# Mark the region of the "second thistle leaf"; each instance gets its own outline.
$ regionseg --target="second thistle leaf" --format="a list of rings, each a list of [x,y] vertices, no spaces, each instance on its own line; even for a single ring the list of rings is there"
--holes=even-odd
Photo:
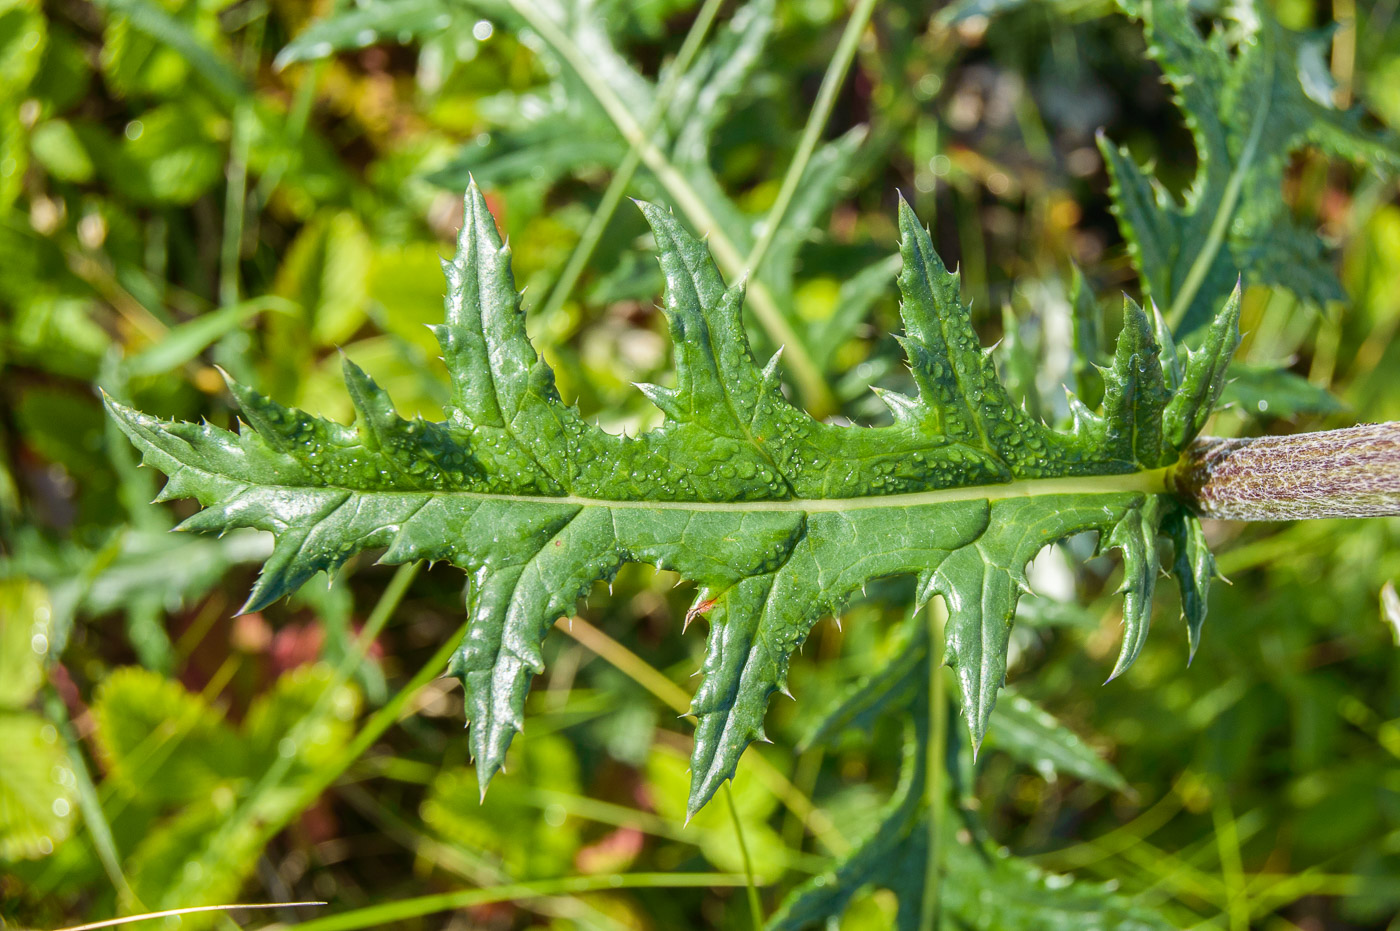
[[[1294,219],[1283,199],[1283,174],[1292,153],[1306,145],[1379,171],[1400,171],[1400,143],[1393,134],[1364,129],[1360,109],[1339,110],[1332,104],[1330,81],[1318,68],[1319,45],[1328,39],[1285,30],[1260,0],[1243,0],[1227,5],[1227,17],[1206,36],[1197,28],[1192,5],[1176,0],[1118,0],[1123,10],[1144,23],[1150,56],[1159,63],[1195,136],[1200,168],[1183,204],[1179,204],[1122,149],[1101,137],[1101,147],[1113,181],[1114,209],[1142,277],[1145,292],[1163,308],[1177,333],[1188,333],[1205,324],[1241,273],[1248,282],[1284,287],[1315,305],[1344,297],[1321,238]]]

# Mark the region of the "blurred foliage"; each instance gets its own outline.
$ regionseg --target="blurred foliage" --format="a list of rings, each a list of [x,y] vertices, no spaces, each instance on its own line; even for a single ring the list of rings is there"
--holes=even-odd
[[[840,892],[846,929],[886,928],[922,908],[927,884],[917,838],[940,838],[944,926],[1053,928],[1047,908],[1075,927],[1132,927],[1385,929],[1400,910],[1400,671],[1380,592],[1400,576],[1397,521],[1208,527],[1230,585],[1211,592],[1211,628],[1189,667],[1185,634],[1168,630],[1148,644],[1132,673],[1102,688],[1118,638],[1117,567],[1077,539],[1038,558],[1012,641],[1011,700],[979,758],[906,727],[929,690],[907,620],[909,580],[880,581],[835,624],[819,624],[767,724],[776,745],[740,766],[732,818],[723,798],[685,826],[681,786],[692,726],[673,710],[688,694],[701,638],[680,635],[689,594],[668,574],[631,566],[579,608],[602,640],[553,635],[525,733],[483,807],[474,798],[457,694],[433,677],[434,645],[453,639],[462,615],[456,572],[395,576],[366,559],[258,615],[232,618],[269,546],[258,534],[211,539],[165,533],[188,511],[149,504],[158,484],[101,415],[96,386],[149,412],[228,425],[231,409],[216,367],[327,417],[346,418],[336,348],[372,373],[408,415],[441,416],[443,375],[431,337],[466,172],[476,175],[511,239],[531,330],[567,397],[610,429],[640,429],[654,414],[631,382],[663,380],[671,365],[642,218],[625,202],[605,223],[575,288],[551,294],[629,144],[617,120],[518,11],[552,4],[267,0],[0,1],[0,852],[0,924],[52,928],[122,913],[211,902],[324,899],[358,927],[737,927],[749,922],[741,836],[765,917],[792,922],[814,888]],[[1047,419],[1065,415],[1062,384],[1092,384],[1092,370],[1069,372],[1070,346],[1107,345],[1118,319],[1091,296],[1147,292],[1114,218],[1098,130],[1181,204],[1202,168],[1195,133],[1149,54],[1143,27],[1106,0],[981,1],[940,10],[896,1],[876,7],[797,197],[755,277],[830,389],[836,417],[880,422],[868,386],[909,387],[895,341],[893,192],[903,190],[962,276],[987,345],[1002,340],[1002,370]],[[1394,181],[1306,145],[1273,158],[1281,215],[1323,244],[1308,260],[1340,274],[1326,305],[1248,276],[1234,404],[1209,429],[1221,435],[1292,431],[1400,418],[1400,201]],[[727,5],[672,93],[655,145],[743,260],[761,234],[850,10],[830,0],[752,6]],[[1362,107],[1367,132],[1400,126],[1400,11],[1392,0],[1277,0],[1271,16],[1309,39],[1331,104]],[[644,125],[699,10],[684,0],[569,5],[555,20],[613,52],[592,57],[636,125]],[[946,748],[938,836],[917,805],[892,822],[924,748]],[[422,897],[477,886],[504,892],[455,918],[429,913]],[[698,227],[654,164],[644,162],[624,193],[670,203]],[[1240,4],[1192,3],[1194,25],[1226,38],[1218,7],[1237,17]],[[844,884],[830,878],[868,849],[882,864]],[[714,876],[695,888],[655,889],[661,874]],[[887,694],[873,697],[863,680],[894,663]],[[312,920],[317,909],[282,909],[270,921]],[[850,723],[822,725],[830,708],[846,707]],[[559,876],[599,881],[568,892]],[[1159,618],[1179,608],[1162,590]]]

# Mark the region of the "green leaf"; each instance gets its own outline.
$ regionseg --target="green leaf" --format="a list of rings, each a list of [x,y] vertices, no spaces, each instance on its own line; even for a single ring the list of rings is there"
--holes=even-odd
[[[43,660],[50,646],[52,610],[48,595],[42,586],[22,578],[0,580],[0,709],[19,709],[28,704],[37,693],[44,680]]]
[[[19,710],[33,700],[45,678],[43,662],[52,641],[52,608],[46,589],[31,580],[17,578],[0,580],[0,861],[46,856],[68,835],[76,805],[73,788],[77,783],[56,729],[39,716]]]
[[[571,818],[545,820],[539,817],[538,795],[541,790],[574,795],[580,791],[577,761],[571,744],[557,735],[540,735],[520,740],[510,752],[510,778],[500,785],[490,805],[482,805],[479,785],[468,768],[447,768],[434,780],[420,811],[425,822],[444,838],[466,850],[496,857],[511,876],[521,879],[555,876],[569,872],[582,841],[579,820]]]
[[[367,47],[390,39],[401,43],[442,31],[451,23],[451,5],[442,0],[380,0],[346,8],[313,23],[277,54],[273,67],[280,69],[296,62],[324,59],[337,51]]]
[[[129,793],[166,804],[184,802],[206,796],[214,787],[247,771],[244,746],[223,721],[222,714],[177,683],[145,669],[126,667],[112,672],[98,688],[93,708],[97,745],[111,777]]]
[[[1004,931],[1165,931],[1179,927],[1146,906],[1116,892],[1114,883],[1071,882],[1068,877],[1047,873],[1004,850],[989,850],[951,838],[944,840],[947,876],[942,887],[945,912],[963,916],[963,922]],[[914,831],[915,836],[923,836],[925,829]]]
[[[1072,269],[1070,296],[1072,311],[1071,343],[1073,354],[1072,370],[1074,392],[1082,402],[1091,408],[1096,408],[1102,401],[1104,389],[1103,377],[1097,365],[1103,340],[1102,328],[1103,320],[1093,291],[1088,285],[1079,267],[1075,265]]]
[[[89,148],[97,158],[97,165],[112,188],[146,204],[189,204],[212,187],[221,178],[225,156],[223,147],[216,139],[218,118],[197,103],[168,103],[148,110],[132,121],[119,142],[101,140],[96,148],[89,142]]]
[[[1048,712],[1024,696],[1008,690],[997,707],[989,733],[988,746],[1005,752],[1011,757],[1032,767],[1044,778],[1051,779],[1063,773],[1119,791],[1125,790],[1127,786],[1122,776],[1079,737]]]
[[[542,170],[541,184],[551,184],[561,173],[591,164],[615,165],[627,146],[636,145],[651,176],[638,175],[638,191],[649,196],[660,187],[707,237],[725,274],[751,277],[750,304],[760,327],[750,335],[766,349],[786,348],[786,362],[799,395],[822,414],[831,413],[834,401],[819,364],[821,336],[797,316],[792,300],[797,253],[822,215],[827,213],[852,173],[854,158],[867,132],[861,126],[818,148],[804,171],[795,196],[759,269],[746,267],[761,217],[752,216],[730,197],[712,165],[717,129],[754,90],[777,20],[774,0],[751,0],[739,8],[682,77],[665,126],[650,139],[643,138],[639,115],[652,111],[659,85],[636,69],[619,50],[627,38],[618,31],[627,18],[590,3],[510,0],[503,25],[521,32],[525,43],[539,49],[554,78],[547,92],[531,97],[529,106],[509,107],[505,133],[492,133],[501,143],[465,147],[452,165],[433,176],[437,182],[459,188],[479,166],[478,183],[489,174],[499,179],[518,177],[524,165],[518,153],[533,145],[528,168]]]
[[[696,810],[730,777],[746,744],[762,737],[766,699],[786,686],[788,660],[818,619],[837,611],[872,578],[915,575],[920,605],[940,593],[949,605],[947,661],[955,667],[972,736],[980,743],[1005,676],[1007,641],[1028,563],[1046,544],[1090,529],[1126,551],[1129,633],[1117,672],[1129,665],[1146,631],[1156,534],[1176,506],[1165,494],[1167,472],[1217,400],[1237,334],[1238,297],[1226,302],[1201,348],[1179,359],[1159,352],[1153,325],[1132,305],[1107,381],[1103,413],[1077,408],[1071,430],[1055,431],[1013,407],[949,274],[907,204],[901,207],[904,344],[918,394],[880,393],[895,415],[894,425],[876,428],[819,423],[785,400],[774,365],[755,361],[742,324],[743,287],[726,285],[704,247],[665,210],[642,204],[659,250],[677,370],[674,387],[639,386],[666,416],[662,427],[635,437],[607,434],[560,401],[551,371],[529,343],[505,247],[479,189],[468,190],[458,254],[448,265],[447,322],[435,328],[452,383],[446,423],[402,419],[374,381],[348,360],[343,368],[357,420],[352,428],[289,409],[242,385],[230,384],[246,422],[236,434],[208,424],[167,423],[108,400],[109,410],[151,464],[170,476],[161,498],[196,497],[205,508],[180,526],[209,532],[247,526],[273,533],[277,541],[244,610],[258,610],[365,549],[383,549],[383,563],[446,559],[468,571],[470,629],[449,670],[464,682],[472,748],[483,785],[494,775],[521,724],[529,681],[543,669],[542,639],[597,579],[610,579],[625,562],[655,563],[697,583],[692,616],[709,620],[709,647],[691,712],[698,718],[689,809]]]
[[[1174,0],[1119,0],[1120,6],[1145,24],[1149,54],[1161,67],[1195,136],[1199,169],[1183,204],[1179,204],[1122,150],[1101,137],[1100,145],[1110,171],[1115,214],[1142,276],[1144,291],[1164,309],[1177,332],[1189,332],[1206,323],[1241,273],[1248,282],[1284,287],[1314,304],[1344,298],[1320,237],[1294,219],[1283,199],[1283,174],[1291,153],[1307,145],[1383,172],[1400,170],[1400,148],[1394,135],[1363,129],[1361,109],[1338,110],[1332,105],[1330,80],[1319,69],[1318,44],[1329,41],[1325,36],[1297,34],[1278,25],[1266,4],[1252,0],[1226,5],[1228,16],[1205,37],[1196,26],[1192,5]]]
[[[274,284],[274,293],[301,306],[306,314],[305,329],[299,332],[282,325],[278,331],[291,338],[311,336],[316,345],[335,345],[351,338],[366,319],[366,305],[372,250],[368,235],[353,213],[341,212],[321,216],[305,226],[288,249]]]
[[[323,663],[296,668],[280,676],[272,689],[258,696],[251,705],[242,726],[248,747],[249,771],[255,774],[263,772],[280,757],[295,755],[299,766],[307,770],[325,762],[350,741],[352,724],[359,712],[359,693],[352,686],[341,684],[331,692],[335,677],[333,671]],[[292,730],[324,701],[324,713],[318,714],[297,743],[293,745],[288,737]]]
[[[265,845],[268,824],[285,824],[301,810],[297,801],[304,781],[316,778],[315,769],[340,756],[349,740],[361,700],[353,686],[346,684],[327,694],[335,675],[321,664],[288,671],[253,702],[237,734],[203,698],[148,670],[128,667],[115,670],[99,686],[93,706],[98,751],[109,776],[104,789],[117,789],[156,815],[174,809],[136,843],[124,865],[137,901],[151,910],[229,902],[251,874]],[[279,759],[290,759],[291,766],[275,784],[260,785],[265,773]],[[211,922],[198,918],[192,926],[205,928]]]
[[[31,149],[35,158],[51,175],[60,180],[82,183],[90,182],[95,172],[94,163],[71,124],[64,120],[56,119],[42,123],[34,129],[30,141]]]
[[[0,711],[0,861],[43,856],[53,852],[54,848],[68,836],[77,805],[72,786],[77,785],[67,757],[54,727],[35,714]]]
[[[868,733],[878,719],[890,713],[908,708],[927,686],[928,626],[917,617],[908,625],[909,629],[890,661],[852,683],[820,717],[801,742],[802,749],[826,744],[843,731],[859,730]]]
[[[1020,931],[1164,931],[1172,926],[1154,912],[1114,893],[1111,887],[1047,874],[1021,859],[995,849],[979,837],[983,832],[973,813],[942,805],[938,810],[942,872],[938,899],[945,926]],[[766,931],[796,931],[828,922],[843,912],[861,889],[872,887],[891,889],[899,902],[895,926],[899,931],[913,931],[920,927],[930,835],[929,812],[924,796],[929,755],[926,692],[919,692],[911,708],[899,784],[872,832],[828,871],[793,890],[766,924]],[[975,831],[963,831],[965,824],[974,825]]]
[[[216,852],[207,849],[210,838],[219,836],[221,827],[236,809],[234,794],[224,791],[192,799],[192,803],[157,824],[134,849],[125,865],[134,895],[145,909],[161,909],[195,907],[235,901],[264,847],[255,824],[245,822],[225,838]],[[214,916],[183,917],[181,927],[205,928],[214,925]]]
[[[1173,543],[1175,554],[1172,570],[1178,582],[1182,614],[1187,624],[1190,658],[1194,657],[1200,642],[1201,631],[1207,614],[1209,584],[1219,574],[1199,519],[1183,510],[1176,510],[1163,523],[1163,531]]]
[[[1342,412],[1346,407],[1333,393],[1278,365],[1257,365],[1235,362],[1229,366],[1226,386],[1221,399],[1221,405],[1234,405],[1244,413],[1255,418],[1291,418],[1306,414],[1327,414]]]
[[[0,6],[0,97],[16,99],[29,84],[39,70],[45,49],[48,27],[47,22],[36,0],[5,0]]]
[[[149,66],[149,60],[164,54],[177,55],[216,98],[229,106],[248,96],[248,89],[242,79],[219,53],[209,47],[211,43],[187,22],[172,15],[161,5],[144,0],[98,0],[97,6],[109,15],[107,41],[103,49],[104,64],[118,91],[149,90],[156,88],[135,86],[135,72]],[[192,5],[190,12],[201,14],[205,25],[215,26],[209,31],[222,38],[212,6]],[[165,74],[173,76],[177,85],[184,76],[167,70]],[[164,86],[164,90],[176,90],[175,86]]]
[[[1121,775],[1073,732],[1027,698],[1009,690],[997,704],[986,744],[1032,767],[1048,780],[1063,772],[1119,791],[1127,787]],[[890,661],[857,681],[822,715],[802,744],[806,747],[823,744],[842,731],[870,732],[880,717],[912,711],[925,697],[928,686],[927,652],[928,626],[921,617],[912,620],[909,635],[902,640]]]
[[[736,837],[733,815],[727,810],[730,800],[692,814],[684,803],[687,765],[683,757],[665,747],[655,747],[646,764],[647,784],[654,790],[657,813],[678,824],[685,823],[687,835],[692,836],[707,860],[720,870],[741,873],[745,870],[745,857]],[[734,780],[730,797],[743,832],[743,838],[756,879],[762,882],[777,881],[788,867],[790,855],[778,833],[768,824],[779,802],[760,781],[749,773]]]

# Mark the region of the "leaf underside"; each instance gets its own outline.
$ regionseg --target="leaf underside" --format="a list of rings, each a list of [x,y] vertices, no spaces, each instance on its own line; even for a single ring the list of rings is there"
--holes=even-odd
[[[465,686],[471,745],[484,789],[522,723],[526,691],[542,667],[546,631],[598,580],[610,579],[625,562],[653,563],[697,584],[693,613],[709,620],[704,677],[691,705],[697,723],[689,807],[696,811],[731,775],[747,743],[762,736],[766,700],[784,687],[789,659],[818,619],[834,614],[872,578],[916,575],[919,605],[941,594],[949,607],[947,662],[955,667],[973,740],[980,742],[1006,672],[1007,641],[1026,565],[1046,544],[1090,529],[1124,556],[1124,640],[1114,676],[1132,664],[1147,632],[1161,533],[1178,539],[1177,567],[1193,644],[1205,611],[1204,589],[1213,569],[1194,520],[1161,492],[1163,473],[1201,428],[1217,399],[1237,337],[1238,294],[1229,298],[1193,352],[1161,345],[1158,322],[1129,300],[1099,413],[1072,399],[1073,425],[1057,432],[1012,404],[959,296],[959,279],[945,268],[907,204],[900,207],[904,345],[917,390],[915,397],[881,391],[895,422],[877,429],[821,423],[785,400],[775,358],[761,367],[750,351],[742,321],[743,285],[726,286],[704,246],[667,211],[642,204],[659,252],[676,367],[675,386],[639,386],[666,415],[661,428],[633,437],[608,434],[560,401],[551,371],[529,343],[506,248],[476,184],[470,186],[456,258],[444,264],[448,283],[445,323],[435,328],[452,382],[446,423],[404,420],[374,381],[347,359],[344,368],[356,422],[348,427],[293,410],[231,381],[243,419],[236,434],[208,424],[168,423],[107,400],[109,410],[149,463],[170,477],[159,499],[195,497],[204,507],[180,528],[218,532],[244,526],[273,532],[276,542],[244,610],[258,610],[363,550],[382,549],[381,563],[444,559],[468,571],[469,631],[449,667]]]

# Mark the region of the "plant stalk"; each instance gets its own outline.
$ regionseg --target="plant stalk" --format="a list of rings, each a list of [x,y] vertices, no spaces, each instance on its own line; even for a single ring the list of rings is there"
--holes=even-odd
[[[616,170],[589,222],[569,258],[562,273],[550,292],[541,315],[547,319],[560,309],[568,298],[591,257],[642,161],[641,149],[635,138]],[[722,0],[707,0],[697,17],[664,79],[658,87],[652,109],[642,129],[641,139],[652,139],[661,127],[682,79],[699,50],[722,4]]]
[[[755,881],[753,867],[744,832],[743,825],[734,802],[730,785],[726,783],[723,790],[734,830],[737,845],[740,852],[746,884],[747,898],[753,931],[763,931],[763,918],[761,902]]]
[[[925,794],[927,807],[928,847],[920,914],[919,931],[938,931],[941,917],[941,885],[943,864],[942,841],[944,830],[943,818],[948,809],[946,804],[947,692],[944,680],[944,659],[948,613],[946,602],[940,598],[931,600],[926,608],[929,636],[927,665],[929,670],[928,691],[929,737],[927,749]]]
[[[1290,436],[1231,439],[1199,436],[1188,448],[1168,477],[1168,488],[1204,518],[1269,521],[1339,517],[1400,516],[1400,421]]]
[[[757,274],[784,221],[785,216],[828,121],[837,96],[847,76],[858,45],[873,12],[876,0],[858,0],[841,36],[834,56],[824,75],[815,101],[805,126],[796,152],[783,179],[779,192],[763,224],[761,235],[745,260],[745,276]]]

